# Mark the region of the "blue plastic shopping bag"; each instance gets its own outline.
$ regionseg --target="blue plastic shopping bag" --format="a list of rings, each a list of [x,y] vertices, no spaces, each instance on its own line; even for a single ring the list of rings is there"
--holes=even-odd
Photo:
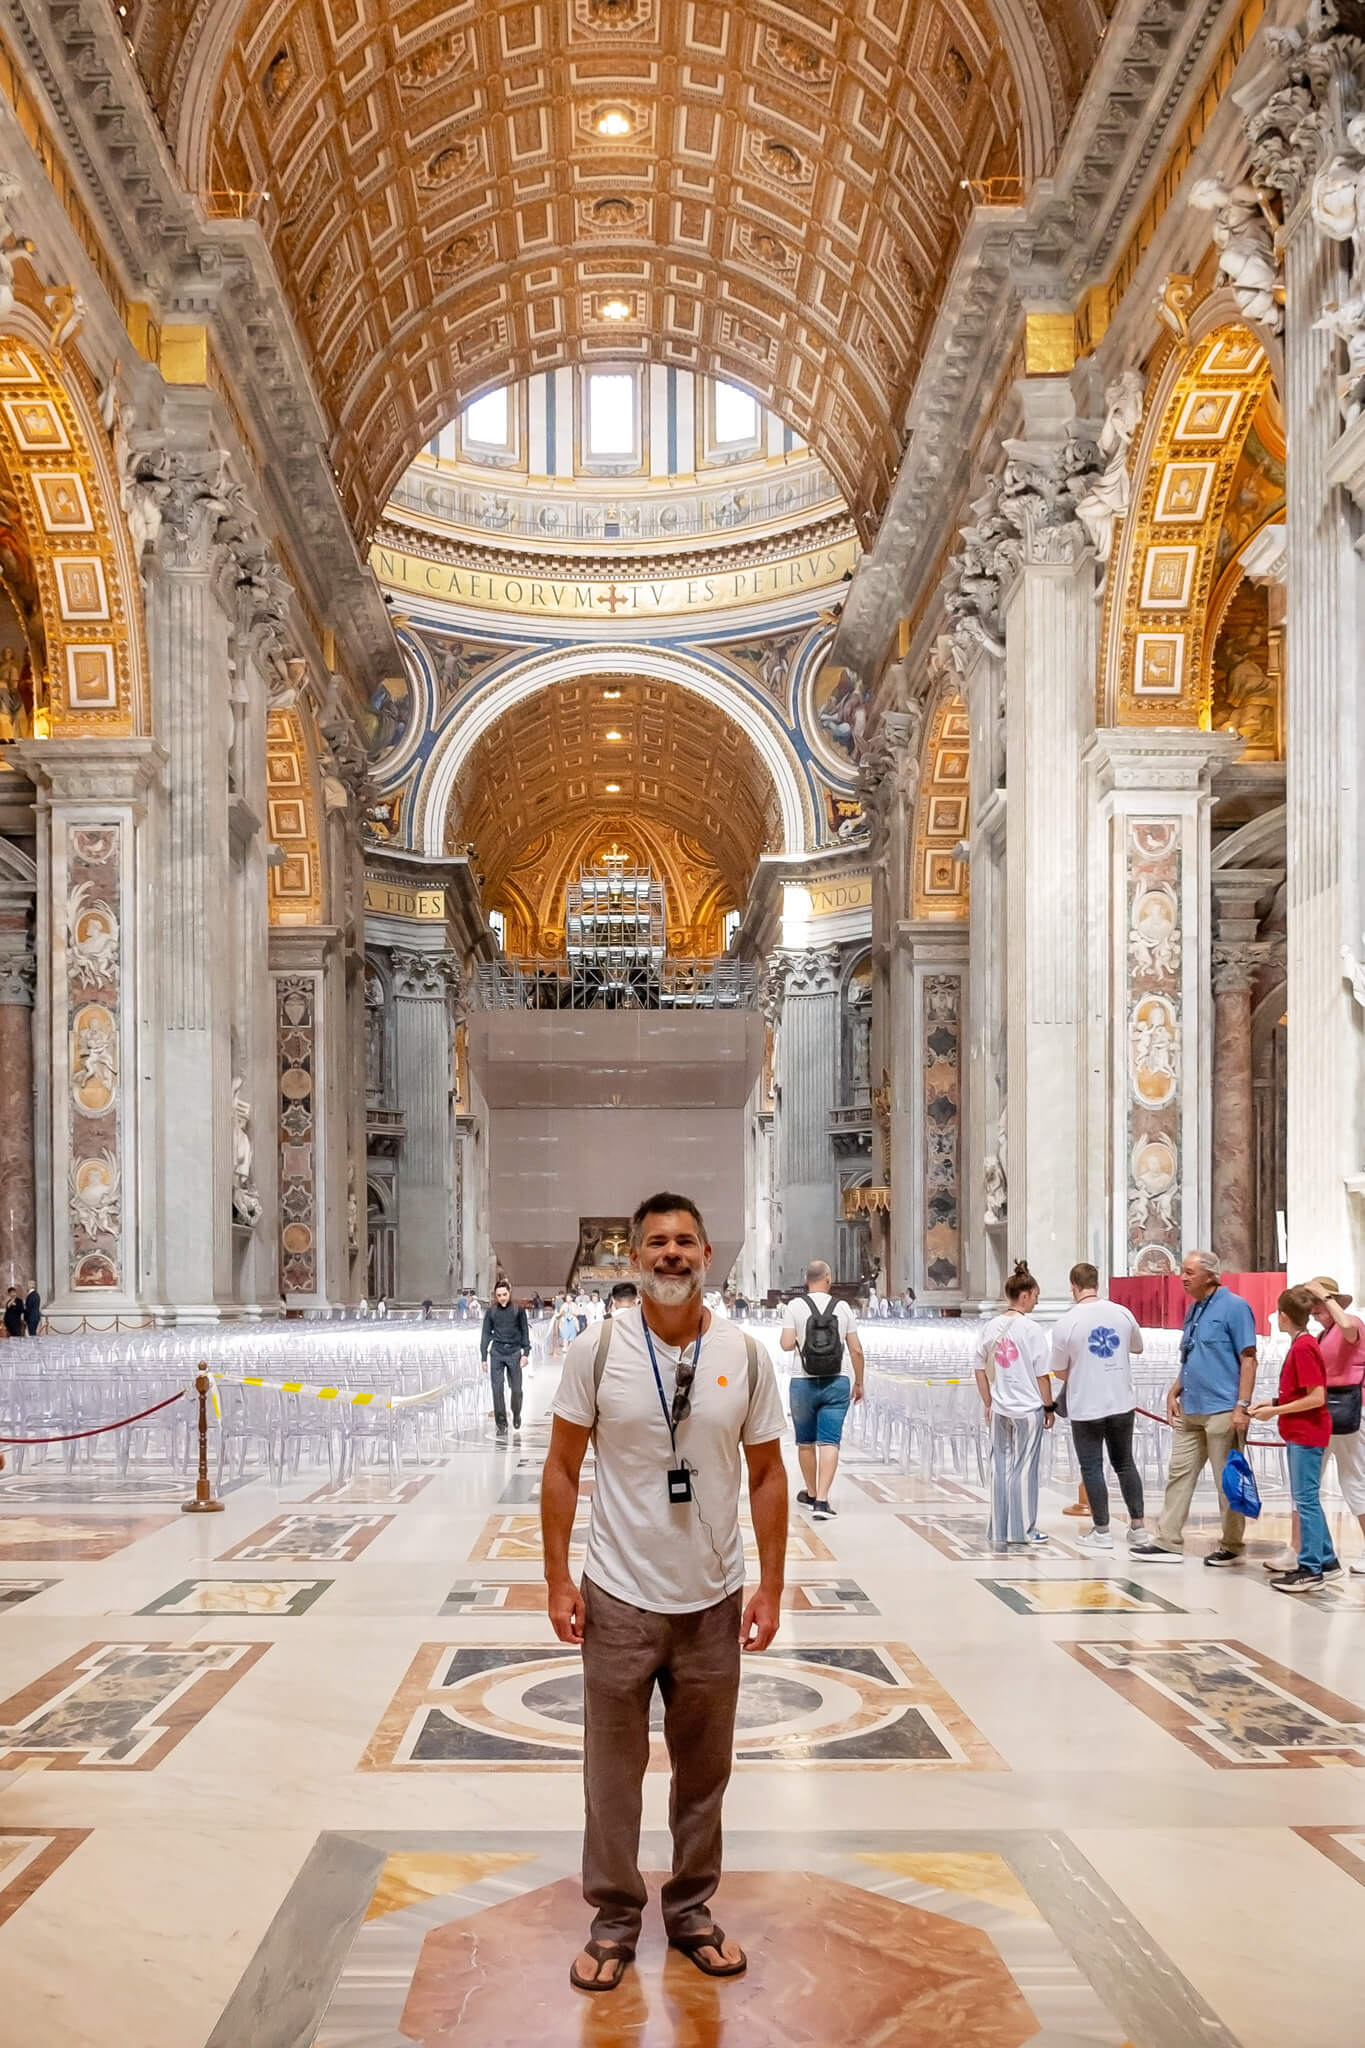
[[[1236,1512],[1250,1519],[1260,1518],[1262,1506],[1252,1467],[1241,1449],[1233,1449],[1227,1458],[1222,1475],[1222,1489],[1229,1506]]]

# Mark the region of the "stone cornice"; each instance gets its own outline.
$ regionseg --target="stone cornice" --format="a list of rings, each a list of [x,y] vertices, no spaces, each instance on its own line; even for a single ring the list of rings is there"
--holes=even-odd
[[[1087,751],[1087,763],[1098,776],[1101,791],[1208,792],[1212,776],[1222,764],[1236,758],[1246,744],[1238,735],[1206,732],[1196,728],[1105,727],[1095,733]]]
[[[605,547],[598,556],[587,552],[561,556],[539,551],[518,551],[484,543],[468,534],[447,538],[393,516],[392,505],[376,532],[375,545],[475,573],[570,584],[617,577],[632,581],[699,579],[741,573],[746,569],[814,552],[855,537],[857,528],[850,514],[842,514],[779,534],[725,543],[684,554],[648,554]]]

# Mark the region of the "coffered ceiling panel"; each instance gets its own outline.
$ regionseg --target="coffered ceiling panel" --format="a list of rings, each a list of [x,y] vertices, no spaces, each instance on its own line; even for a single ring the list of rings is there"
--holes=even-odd
[[[606,675],[550,687],[511,709],[481,738],[464,766],[447,835],[452,844],[474,843],[488,889],[495,892],[533,843],[547,833],[597,817],[606,829],[628,834],[639,818],[674,828],[701,849],[738,904],[743,902],[760,853],[780,840],[776,801],[770,780],[749,740],[724,714],[695,695],[640,678]]]
[[[735,378],[781,414],[826,460],[867,533],[884,501],[899,449],[899,425],[965,213],[964,179],[1047,171],[1096,48],[1108,0],[545,0],[135,0],[120,12],[186,180],[213,204],[250,210],[271,242],[335,429],[334,461],[351,515],[366,535],[404,463],[478,389],[572,360],[645,356]]]

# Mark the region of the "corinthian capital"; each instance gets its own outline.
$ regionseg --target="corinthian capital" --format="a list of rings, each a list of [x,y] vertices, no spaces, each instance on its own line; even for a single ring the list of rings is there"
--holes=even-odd
[[[0,1005],[31,1007],[36,976],[36,959],[32,952],[25,950],[0,953]]]
[[[461,979],[458,964],[452,956],[444,953],[429,953],[395,949],[391,955],[393,972],[393,992],[397,999],[442,1000],[449,994],[460,995]]]
[[[792,956],[786,991],[788,997],[837,993],[839,982],[839,957],[836,949],[810,948]]]
[[[1265,941],[1221,940],[1214,941],[1212,956],[1214,996],[1248,994],[1254,986],[1258,971],[1270,952],[1270,945]]]

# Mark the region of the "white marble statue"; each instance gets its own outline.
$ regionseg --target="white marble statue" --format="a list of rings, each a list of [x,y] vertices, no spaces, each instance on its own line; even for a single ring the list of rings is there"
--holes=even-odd
[[[1344,428],[1352,425],[1365,409],[1365,290],[1349,296],[1340,302],[1329,302],[1314,325],[1316,329],[1331,333],[1344,344],[1346,351],[1346,368],[1338,375],[1336,389]]]
[[[1350,242],[1352,253],[1352,281],[1358,290],[1365,290],[1365,160],[1365,113],[1357,113],[1346,123],[1346,138],[1350,154],[1337,154],[1315,175],[1310,192],[1310,209],[1315,223],[1326,236],[1338,242]]]
[[[1220,253],[1220,275],[1229,282],[1243,315],[1278,334],[1283,326],[1283,295],[1272,230],[1255,187],[1246,182],[1230,185],[1221,177],[1214,175],[1199,179],[1190,192],[1190,205],[1212,215],[1212,238]]]
[[[1144,403],[1144,380],[1140,371],[1129,367],[1105,388],[1106,414],[1097,444],[1104,466],[1076,500],[1076,512],[1090,537],[1098,563],[1107,564],[1111,555],[1116,522],[1127,513],[1132,489],[1127,465],[1131,446],[1141,421]]]
[[[1349,947],[1342,945],[1341,952],[1344,978],[1350,982],[1354,1001],[1365,1010],[1365,960],[1357,959]],[[1365,953],[1365,934],[1362,934],[1362,952]]]
[[[233,1172],[232,1205],[235,1218],[250,1229],[260,1220],[262,1205],[252,1179],[253,1152],[248,1127],[251,1107],[242,1094],[242,1081],[240,1077],[233,1077]]]
[[[15,229],[11,207],[22,191],[21,181],[12,173],[0,168],[0,317],[8,316],[12,312],[15,301],[13,286],[14,269],[11,251],[24,249],[26,245]]]

